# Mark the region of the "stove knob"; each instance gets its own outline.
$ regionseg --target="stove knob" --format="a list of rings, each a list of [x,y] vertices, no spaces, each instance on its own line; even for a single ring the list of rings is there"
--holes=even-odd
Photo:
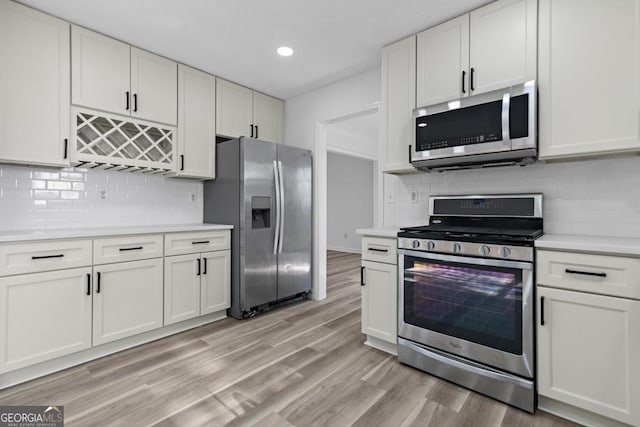
[[[484,256],[488,256],[490,252],[490,247],[486,245],[482,245],[479,249],[480,254]]]
[[[508,258],[511,253],[511,251],[510,249],[506,247],[502,247],[500,250],[500,256],[504,258]]]
[[[420,244],[419,240],[413,240],[411,244],[412,248],[417,249],[415,248],[419,248]]]
[[[427,244],[427,250],[431,250],[430,251],[434,249],[435,245],[436,244],[432,241],[428,241]]]
[[[456,253],[460,253],[462,248],[460,244],[458,243],[454,243],[453,246],[453,252]]]

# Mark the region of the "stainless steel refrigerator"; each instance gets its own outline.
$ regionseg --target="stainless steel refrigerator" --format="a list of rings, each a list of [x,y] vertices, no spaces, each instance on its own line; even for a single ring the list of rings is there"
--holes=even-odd
[[[312,282],[312,158],[311,151],[254,139],[242,137],[217,144],[216,167],[216,179],[204,183],[204,222],[232,224],[231,267],[232,290],[230,315],[236,318],[247,318],[278,303],[300,297],[307,297],[311,290]]]

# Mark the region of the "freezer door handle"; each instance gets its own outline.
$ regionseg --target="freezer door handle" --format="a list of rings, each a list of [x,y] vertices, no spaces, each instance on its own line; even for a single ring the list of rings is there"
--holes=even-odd
[[[280,233],[280,214],[281,216],[280,207],[280,184],[278,164],[276,160],[273,161],[274,175],[275,184],[276,206],[276,217],[275,226],[274,241],[273,254],[276,255],[278,250],[278,244]]]
[[[284,236],[284,221],[285,217],[284,212],[285,211],[284,207],[285,203],[284,182],[283,175],[282,162],[278,160],[278,173],[280,181],[280,205],[279,209],[280,213],[280,234],[278,240],[278,253],[282,253],[283,244]]]

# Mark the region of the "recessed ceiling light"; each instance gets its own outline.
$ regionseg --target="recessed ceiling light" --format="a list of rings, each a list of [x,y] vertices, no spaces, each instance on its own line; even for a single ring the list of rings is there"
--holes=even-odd
[[[287,56],[291,56],[294,52],[292,48],[284,46],[277,48],[277,52],[279,55],[287,57]]]

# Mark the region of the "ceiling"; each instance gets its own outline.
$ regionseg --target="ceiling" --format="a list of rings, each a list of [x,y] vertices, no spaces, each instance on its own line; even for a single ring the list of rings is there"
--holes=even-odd
[[[213,0],[20,0],[21,2],[54,15],[247,86],[274,96],[286,99],[380,65],[380,47],[489,2],[489,0]],[[296,54],[286,58],[275,54],[276,48],[284,45],[292,47]]]

